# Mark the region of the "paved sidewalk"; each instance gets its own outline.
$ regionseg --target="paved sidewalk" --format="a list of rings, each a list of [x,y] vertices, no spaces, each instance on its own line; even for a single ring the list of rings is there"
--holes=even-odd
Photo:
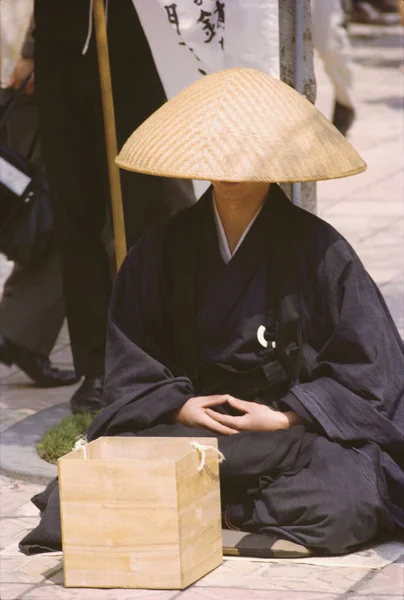
[[[183,592],[175,591],[75,589],[63,587],[63,570],[61,553],[27,557],[17,551],[17,543],[38,521],[37,512],[29,501],[30,497],[43,487],[37,484],[19,482],[18,486],[8,478],[0,475],[1,511],[1,540],[0,547],[1,567],[0,600],[175,600],[255,600],[402,600],[404,591],[404,545],[397,542],[344,557],[268,561],[237,559],[228,559],[217,569]]]
[[[0,367],[0,390],[1,432],[0,459],[2,474],[0,478],[0,600],[74,600],[108,600],[151,599],[212,600],[229,598],[237,600],[263,599],[268,600],[404,600],[404,544],[395,542],[345,557],[306,561],[259,561],[239,559],[226,560],[221,567],[184,592],[163,592],[132,590],[91,590],[65,589],[62,584],[61,555],[43,555],[31,558],[18,553],[16,542],[39,521],[38,512],[29,501],[57,471],[37,457],[34,444],[46,429],[68,411],[68,401],[75,387],[44,390],[34,388],[19,369]],[[318,188],[318,214],[331,223],[348,238],[380,288],[404,338],[404,112],[403,106],[404,63],[402,30],[398,27],[388,29],[352,26],[358,107],[358,118],[351,131],[350,139],[368,164],[368,170],[363,174],[347,179],[319,183]],[[332,109],[332,88],[317,60],[318,98],[317,106],[329,117]],[[58,366],[70,366],[71,358],[67,334],[65,328],[51,356]],[[0,288],[11,267],[0,255]]]

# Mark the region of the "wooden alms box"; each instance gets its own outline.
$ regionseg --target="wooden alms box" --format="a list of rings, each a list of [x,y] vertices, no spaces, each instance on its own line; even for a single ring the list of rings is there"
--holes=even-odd
[[[190,444],[194,441],[217,448],[217,440],[213,438],[102,437],[60,458],[58,462],[60,494],[65,587],[184,589],[222,563],[221,518],[218,455],[213,451],[205,451],[205,466],[201,471],[201,453]]]

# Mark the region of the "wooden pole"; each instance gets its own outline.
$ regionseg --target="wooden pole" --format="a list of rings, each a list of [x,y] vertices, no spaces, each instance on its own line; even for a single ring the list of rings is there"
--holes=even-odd
[[[105,136],[109,178],[111,201],[116,259],[117,268],[119,269],[127,253],[122,197],[119,169],[115,163],[115,159],[118,153],[111,77],[106,26],[104,6],[104,0],[94,0],[93,8],[96,37],[99,71],[103,111]]]

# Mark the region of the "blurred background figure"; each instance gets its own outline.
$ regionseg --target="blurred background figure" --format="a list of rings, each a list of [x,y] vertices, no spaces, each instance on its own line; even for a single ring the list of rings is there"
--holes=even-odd
[[[335,100],[332,121],[335,126],[342,134],[346,135],[355,118],[355,109],[353,91],[353,72],[351,62],[351,47],[344,21],[344,11],[340,0],[311,0],[313,45],[321,57],[326,72],[330,78],[334,88]]]
[[[102,408],[107,315],[113,278],[110,267],[113,245],[109,244],[110,198],[103,118],[91,0],[35,0],[35,81],[44,156],[54,207],[56,237],[60,255],[70,339],[76,372],[85,378],[70,400],[72,412],[95,412]],[[120,148],[132,132],[153,112],[165,102],[166,98],[150,49],[131,0],[115,0],[107,5],[107,27],[118,144]],[[121,173],[127,245],[133,245],[144,231],[194,202],[193,184],[129,173]]]
[[[354,23],[360,23],[370,25],[395,25],[399,23],[400,19],[399,12],[397,4],[397,0],[368,0],[364,2],[359,0],[350,0],[350,6],[348,10],[348,21]]]
[[[398,11],[400,15],[400,20],[402,25],[404,26],[404,0],[397,0],[397,3]]]
[[[48,358],[60,331],[65,317],[64,303],[59,261],[56,251],[52,250],[39,266],[29,267],[15,264],[11,274],[6,281],[0,305],[0,362],[9,365],[16,364],[23,371],[39,386],[46,387],[69,385],[78,380],[74,371],[63,370],[52,367]],[[1,68],[0,113],[14,97],[15,91],[33,70],[34,66],[33,56],[32,19],[33,4],[32,0],[1,0],[1,31],[0,60]],[[16,99],[14,107],[4,127],[0,132],[0,142],[23,156],[27,156],[31,148],[31,161],[41,168],[42,160],[38,132],[38,119],[34,91],[34,77],[32,76],[25,88],[24,95]]]

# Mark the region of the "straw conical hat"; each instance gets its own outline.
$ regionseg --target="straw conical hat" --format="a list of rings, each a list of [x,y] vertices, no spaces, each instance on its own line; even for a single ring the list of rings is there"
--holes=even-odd
[[[262,72],[252,69],[233,68],[209,75],[193,83],[153,113],[127,140],[115,162],[124,169],[154,175],[215,181],[257,181],[280,182],[309,181],[345,177],[365,170],[366,164],[347,140],[310,102],[286,84]]]

